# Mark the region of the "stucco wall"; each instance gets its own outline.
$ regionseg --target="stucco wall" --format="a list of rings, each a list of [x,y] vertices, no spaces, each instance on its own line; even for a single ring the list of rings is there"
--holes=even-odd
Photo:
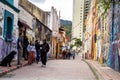
[[[18,36],[18,24],[17,26],[18,18],[18,14],[15,10],[11,8],[7,5],[4,5],[4,4],[0,2],[0,7],[4,9],[5,10],[9,11],[10,12],[14,15],[14,21],[13,28],[12,37],[13,41],[10,43],[9,43],[5,41],[4,40],[3,36],[0,40],[0,47],[1,45],[0,52],[0,61],[7,55],[9,54],[11,50],[16,50],[16,43]],[[17,2],[19,1],[15,0],[14,2],[14,6],[17,7],[18,7]],[[2,26],[4,32],[4,23]]]

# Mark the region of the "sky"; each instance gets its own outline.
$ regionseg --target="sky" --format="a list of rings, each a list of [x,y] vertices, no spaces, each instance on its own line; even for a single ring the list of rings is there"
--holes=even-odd
[[[60,15],[61,17],[60,18],[65,20],[69,20],[72,21],[73,5],[73,0],[28,0],[37,6],[41,9],[45,11],[51,11],[51,6],[54,6],[54,9],[55,7],[58,13],[58,15],[60,10]]]

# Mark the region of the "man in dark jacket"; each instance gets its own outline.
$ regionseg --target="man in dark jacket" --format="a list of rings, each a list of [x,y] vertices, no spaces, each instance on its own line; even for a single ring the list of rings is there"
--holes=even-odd
[[[38,64],[40,57],[40,44],[38,40],[35,41],[36,54],[36,63]]]
[[[27,47],[29,44],[29,42],[27,36],[24,36],[23,43],[23,56],[25,60],[28,60],[28,54]]]
[[[42,67],[46,67],[47,55],[47,54],[49,50],[49,45],[46,41],[46,39],[44,39],[43,42],[42,46],[41,55]]]

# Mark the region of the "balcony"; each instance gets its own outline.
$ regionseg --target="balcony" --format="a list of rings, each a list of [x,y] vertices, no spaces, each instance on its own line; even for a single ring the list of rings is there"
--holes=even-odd
[[[65,31],[64,27],[60,27],[59,30],[60,33],[64,33]]]

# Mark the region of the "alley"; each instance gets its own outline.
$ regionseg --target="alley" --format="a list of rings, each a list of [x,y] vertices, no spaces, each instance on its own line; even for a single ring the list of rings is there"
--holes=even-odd
[[[74,60],[70,59],[72,60],[49,60],[47,63],[47,64],[46,68],[42,68],[41,65],[41,63],[37,64],[35,63],[31,65],[21,68],[7,74],[0,78],[0,80],[96,80],[94,75],[87,64],[83,61],[81,60],[80,56],[76,56],[78,57]]]

